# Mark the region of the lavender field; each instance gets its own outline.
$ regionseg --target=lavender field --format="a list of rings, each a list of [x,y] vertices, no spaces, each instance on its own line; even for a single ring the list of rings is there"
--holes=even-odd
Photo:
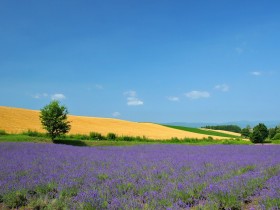
[[[0,143],[0,208],[16,208],[22,206],[31,209],[161,209],[280,209],[280,146],[228,146],[224,145],[206,146],[164,145],[153,145],[122,147],[77,147],[62,145],[26,143]]]

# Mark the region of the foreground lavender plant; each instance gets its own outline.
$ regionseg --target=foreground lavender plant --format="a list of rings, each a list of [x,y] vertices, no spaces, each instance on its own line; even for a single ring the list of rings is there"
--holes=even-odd
[[[161,145],[153,145],[126,147],[76,147],[63,145],[24,143],[0,143],[0,203],[11,208],[26,206],[30,208],[42,208],[47,207],[52,208],[83,209],[187,209],[191,207],[195,209],[243,209],[247,205],[253,203],[258,208],[279,209],[280,183],[279,179],[280,159],[279,146],[225,146],[221,145],[209,146]]]

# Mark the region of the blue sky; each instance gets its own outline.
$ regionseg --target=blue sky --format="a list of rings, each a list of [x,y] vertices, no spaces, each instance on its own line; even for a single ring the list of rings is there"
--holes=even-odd
[[[39,0],[20,1],[0,0],[0,92],[1,96],[0,105],[36,109],[40,109],[53,99],[57,99],[67,106],[71,114],[104,117],[116,117],[122,119],[136,121],[169,122],[222,122],[242,120],[279,120],[280,112],[279,81],[280,75],[280,12],[280,1],[266,0],[153,0],[105,0],[99,1],[79,0]]]

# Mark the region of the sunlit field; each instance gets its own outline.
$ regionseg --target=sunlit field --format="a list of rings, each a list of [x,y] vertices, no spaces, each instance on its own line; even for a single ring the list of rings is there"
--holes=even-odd
[[[35,209],[41,209],[47,207],[51,209],[187,209],[280,209],[280,147],[275,145],[243,146],[245,145],[229,146],[224,145],[206,146],[164,145],[144,145],[120,147],[77,147],[64,145],[25,143],[0,143],[0,207],[7,208],[15,208],[19,207]]]
[[[208,133],[204,134],[193,132],[186,131],[170,128],[160,125],[152,123],[144,123],[132,122],[123,120],[107,118],[88,117],[82,116],[77,116],[69,115],[69,121],[71,122],[71,126],[70,134],[88,134],[91,132],[97,132],[106,135],[111,132],[119,136],[123,136],[144,137],[152,139],[170,139],[175,137],[180,139],[187,138],[198,138],[196,139],[208,138],[209,135]],[[28,130],[33,130],[40,132],[44,132],[39,117],[40,112],[35,110],[22,109],[18,108],[6,107],[0,107],[0,129],[4,130],[9,133],[19,133],[24,132]],[[214,139],[224,139],[228,136],[218,136],[210,134]]]

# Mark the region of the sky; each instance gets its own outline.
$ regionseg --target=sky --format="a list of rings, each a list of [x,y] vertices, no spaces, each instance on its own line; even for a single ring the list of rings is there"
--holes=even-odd
[[[280,114],[279,80],[280,76],[280,0],[123,0],[27,0],[0,0],[0,105],[39,110],[52,100],[58,100],[69,109],[69,114],[87,116],[117,118],[131,121],[164,123],[171,122],[222,122],[246,120],[253,121],[279,120]]]

